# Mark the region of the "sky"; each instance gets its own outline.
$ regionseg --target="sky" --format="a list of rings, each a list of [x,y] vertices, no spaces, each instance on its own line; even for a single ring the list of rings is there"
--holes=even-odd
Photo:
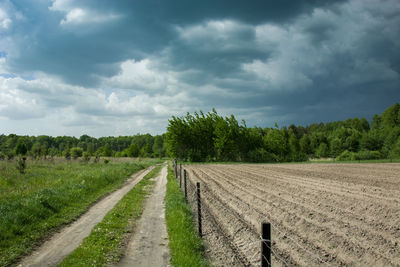
[[[214,107],[221,116],[233,114],[239,120],[245,120],[248,126],[272,127],[276,121],[279,126],[302,125],[360,117],[371,118],[400,100],[400,1],[396,0],[283,0],[279,1],[267,0],[211,0],[196,1],[178,0],[34,0],[0,0],[0,134],[40,135],[103,136],[133,135],[139,133],[161,134],[165,132],[169,118],[199,111],[210,112]]]

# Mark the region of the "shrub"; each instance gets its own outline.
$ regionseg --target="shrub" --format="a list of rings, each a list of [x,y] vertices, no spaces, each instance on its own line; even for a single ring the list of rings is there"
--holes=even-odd
[[[348,161],[357,159],[355,157],[355,153],[351,152],[347,150],[346,150],[340,154],[336,159],[338,161]]]
[[[109,160],[108,159],[104,159],[103,163],[104,161],[104,164],[108,164],[109,162]]]
[[[308,160],[308,156],[305,153],[301,152],[297,152],[291,155],[291,161],[297,162],[301,162],[306,161]]]
[[[79,147],[74,147],[72,148],[71,148],[70,152],[73,159],[76,159],[82,156],[83,152],[83,149]]]
[[[71,156],[70,150],[71,149],[67,148],[64,153],[65,158],[68,160],[70,160]]]
[[[328,157],[329,155],[329,149],[327,144],[323,142],[319,145],[319,146],[316,151],[316,156],[320,158],[324,157]]]
[[[91,157],[90,158],[90,153],[88,152],[84,152],[83,155],[83,159],[85,162],[89,162]]]
[[[25,172],[26,164],[26,157],[24,156],[20,156],[17,161],[17,165],[16,167],[18,171],[22,174],[26,173]]]
[[[20,142],[19,141],[16,147],[16,154],[19,155],[26,155],[27,151],[27,148],[25,144],[26,143]]]
[[[94,160],[94,163],[98,163],[100,158],[98,153],[96,152]]]
[[[8,160],[12,160],[14,157],[15,156],[13,152],[11,151],[10,150],[7,154],[7,158]]]
[[[378,151],[374,151],[364,150],[354,154],[356,160],[368,160],[381,159],[382,157],[381,153]]]
[[[260,148],[256,149],[249,151],[248,156],[248,161],[253,162],[276,162],[278,161],[278,157],[273,153],[267,151],[263,148]]]
[[[392,148],[389,154],[390,157],[393,158],[400,158],[400,138],[399,140]]]

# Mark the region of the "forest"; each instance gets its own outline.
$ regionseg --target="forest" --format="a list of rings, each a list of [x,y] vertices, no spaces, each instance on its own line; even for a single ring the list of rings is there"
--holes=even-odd
[[[164,135],[159,135],[153,136],[149,134],[139,134],[131,136],[107,137],[94,138],[87,135],[83,135],[78,138],[67,136],[63,136],[53,137],[45,135],[37,136],[20,136],[13,134],[7,135],[0,135],[0,159],[11,159],[17,155],[25,154],[35,159],[51,157],[57,157],[76,158],[83,157],[87,158],[94,157],[155,157],[159,158],[167,156],[164,146]]]
[[[285,127],[268,127],[264,128],[256,127],[247,127],[244,120],[240,124],[234,116],[222,117],[214,110],[206,114],[202,112],[191,114],[181,117],[173,117],[169,120],[165,140],[167,152],[170,156],[195,162],[206,161],[233,161],[256,162],[276,162],[305,161],[311,158],[333,158],[338,161],[395,158],[400,158],[400,104],[396,103],[388,108],[380,115],[374,115],[370,123],[364,118],[353,118],[341,121],[313,124],[305,127],[292,125]]]
[[[396,103],[388,108],[380,115],[374,115],[370,123],[364,118],[353,118],[342,121],[323,123],[317,123],[306,126],[299,126],[293,125],[281,127],[276,126],[263,128],[257,127],[247,127],[245,121],[239,122],[234,115],[227,117],[222,117],[214,110],[205,114],[201,111],[181,117],[173,117],[169,119],[166,133],[162,135],[139,134],[131,136],[107,137],[96,138],[85,135],[79,137],[61,136],[55,137],[44,135],[38,136],[0,135],[0,160],[11,159],[18,155],[26,155],[35,159],[53,157],[77,158],[82,157],[86,158],[103,156],[108,157],[172,157],[195,162],[210,161],[276,162],[305,161],[311,158],[333,158],[337,160],[354,160],[400,158],[400,104]]]

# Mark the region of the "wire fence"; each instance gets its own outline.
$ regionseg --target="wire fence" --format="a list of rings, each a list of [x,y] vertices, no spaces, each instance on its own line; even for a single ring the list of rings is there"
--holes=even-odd
[[[186,200],[193,212],[195,225],[197,228],[202,227],[202,221],[205,220],[206,225],[212,225],[212,227],[205,227],[203,232],[199,234],[204,237],[210,234],[216,233],[223,238],[234,254],[235,260],[245,266],[263,266],[272,266],[272,263],[284,266],[296,266],[299,264],[289,254],[275,247],[271,237],[265,239],[256,228],[244,219],[243,216],[228,206],[207,182],[207,178],[204,174],[191,169],[190,173],[184,166],[174,161],[175,176],[182,190],[186,191]],[[293,238],[286,232],[271,223],[270,225],[273,231],[290,240],[291,246],[294,246],[296,250],[300,250],[311,256],[310,260],[312,264],[332,266],[328,261],[323,259],[318,255],[308,249]],[[201,213],[198,205],[199,198],[198,189],[196,182],[201,183]],[[224,221],[224,217],[228,214],[232,220],[228,222]],[[268,251],[269,257],[264,253],[263,248]],[[272,222],[271,218],[265,218],[267,221]],[[224,213],[224,215],[216,214],[216,212]],[[273,256],[273,263],[270,257]]]

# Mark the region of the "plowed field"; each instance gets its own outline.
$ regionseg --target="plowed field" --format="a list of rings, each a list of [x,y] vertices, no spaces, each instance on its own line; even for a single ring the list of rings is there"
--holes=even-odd
[[[194,183],[200,181],[203,206],[203,230],[210,257],[217,265],[234,266],[260,266],[260,226],[262,221],[269,221],[272,225],[272,265],[277,266],[313,266],[317,265],[338,266],[350,265],[357,266],[400,266],[400,164],[292,164],[184,165],[189,174],[189,200],[196,214],[196,206],[194,202]]]

